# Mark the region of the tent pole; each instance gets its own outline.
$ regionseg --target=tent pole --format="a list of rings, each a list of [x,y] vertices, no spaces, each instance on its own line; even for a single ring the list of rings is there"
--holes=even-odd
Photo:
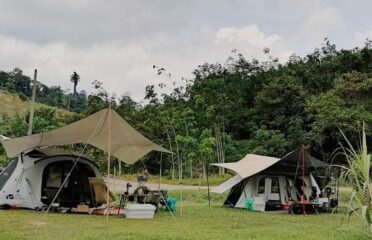
[[[114,165],[113,179],[114,183],[113,184],[113,191],[115,194],[116,190],[116,166]]]
[[[303,187],[302,191],[302,195],[301,200],[303,204],[303,214],[306,215],[305,206],[305,200],[304,196],[305,188],[305,174],[304,157],[304,146],[302,143],[301,148],[300,156],[302,161],[302,189]]]
[[[108,166],[107,173],[107,180],[109,179],[110,173],[110,167],[111,149],[111,101],[109,102],[108,115],[108,147],[107,166]],[[107,219],[108,221],[109,211],[109,190],[107,186],[106,206],[106,209]],[[108,185],[108,180],[107,183]]]
[[[183,198],[183,187],[182,178],[183,178],[182,174],[183,176],[182,169],[183,171],[182,166],[182,158],[180,161],[179,174],[179,178],[180,186],[179,184],[180,190],[180,216],[183,216],[183,210],[182,212],[183,208],[182,202]]]
[[[161,189],[161,185],[162,171],[162,152],[160,152],[161,156],[160,161],[160,166],[159,181],[159,193]]]
[[[209,175],[208,164],[206,164],[206,171],[207,183],[208,195],[208,199],[209,207],[211,203],[210,194],[209,179]]]

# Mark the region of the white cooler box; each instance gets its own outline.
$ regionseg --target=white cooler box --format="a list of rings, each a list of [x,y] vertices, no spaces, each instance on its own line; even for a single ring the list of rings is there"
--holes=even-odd
[[[154,216],[155,208],[156,207],[150,204],[128,204],[124,209],[124,213],[126,217],[126,218],[137,219],[152,219]]]

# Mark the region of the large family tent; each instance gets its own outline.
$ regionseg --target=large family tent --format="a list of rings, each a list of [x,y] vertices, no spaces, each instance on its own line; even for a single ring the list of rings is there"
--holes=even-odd
[[[300,200],[303,194],[306,199],[310,199],[315,189],[317,195],[319,195],[325,182],[319,178],[318,174],[319,168],[323,168],[328,166],[327,164],[314,158],[305,151],[304,154],[304,161],[300,161],[301,150],[299,149],[288,154],[281,159],[277,158],[252,154],[247,154],[244,158],[237,162],[229,163],[216,163],[212,165],[229,169],[237,173],[236,175],[220,185],[211,190],[214,193],[221,194],[227,191],[230,191],[223,205],[239,208],[246,208],[246,199],[253,199],[256,204],[256,210],[274,210],[279,209],[290,200]]]
[[[4,171],[0,175],[0,205],[4,207],[17,207],[35,209],[39,209],[50,204],[77,159],[78,163],[63,186],[58,196],[58,202],[61,207],[75,207],[81,203],[87,203],[92,206],[93,201],[88,178],[99,176],[99,172],[97,166],[87,158],[71,152],[55,148],[49,148],[45,149],[35,149],[28,151],[13,159]]]
[[[80,203],[92,203],[92,198],[89,187],[89,177],[96,177],[99,173],[98,168],[86,157],[79,153],[73,153],[52,147],[80,143],[89,144],[98,148],[126,163],[132,164],[152,150],[170,153],[169,151],[157,145],[139,133],[133,128],[113,110],[109,108],[100,111],[83,119],[52,131],[11,139],[2,136],[0,140],[8,156],[12,161],[0,175],[0,206],[9,206],[35,209],[48,206],[56,196],[59,205],[68,207],[75,206]]]

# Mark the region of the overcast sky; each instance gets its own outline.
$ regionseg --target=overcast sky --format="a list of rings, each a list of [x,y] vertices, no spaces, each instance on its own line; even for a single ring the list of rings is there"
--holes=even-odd
[[[157,84],[161,81],[152,67],[154,64],[165,68],[173,75],[173,80],[178,81],[183,77],[192,78],[191,72],[199,65],[205,63],[224,62],[234,48],[248,58],[265,59],[262,51],[264,47],[270,48],[272,55],[284,61],[293,53],[303,56],[322,44],[323,39],[327,37],[340,48],[350,48],[362,45],[367,37],[372,39],[372,1],[364,0],[359,1],[345,0],[326,1],[316,0],[307,1],[295,0],[225,0],[189,0],[185,1],[167,0],[130,0],[62,0],[58,1],[46,0],[0,0],[0,70],[11,71],[15,66],[23,69],[26,75],[32,76],[35,68],[39,71],[38,80],[48,85],[59,85],[66,89],[71,89],[70,76],[73,71],[79,72],[81,79],[78,90],[85,89],[91,91],[91,82],[96,79],[103,82],[107,90],[118,95],[127,94],[137,100],[143,99],[145,86],[149,84]]]

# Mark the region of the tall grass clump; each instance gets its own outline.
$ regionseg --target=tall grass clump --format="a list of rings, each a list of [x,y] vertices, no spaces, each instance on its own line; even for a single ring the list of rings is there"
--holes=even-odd
[[[343,152],[345,155],[348,164],[345,168],[345,170],[341,176],[342,180],[347,181],[353,188],[351,196],[348,205],[350,215],[353,214],[357,215],[361,220],[368,234],[372,234],[372,186],[370,173],[371,171],[371,155],[368,154],[367,147],[367,141],[366,137],[365,128],[363,124],[361,144],[356,150],[347,138],[341,130],[341,132],[347,143],[347,147],[343,147]]]

